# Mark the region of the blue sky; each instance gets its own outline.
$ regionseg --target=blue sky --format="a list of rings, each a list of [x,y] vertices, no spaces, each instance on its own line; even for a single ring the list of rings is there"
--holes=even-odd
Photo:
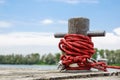
[[[120,32],[119,34],[120,26],[120,0],[0,0],[0,49],[0,53],[10,53],[15,52],[15,50],[19,52],[22,53],[30,53],[31,48],[29,47],[35,46],[32,52],[41,52],[45,53],[50,52],[57,52],[58,50],[57,46],[59,39],[55,39],[53,36],[54,33],[59,32],[67,32],[67,27],[68,27],[67,23],[68,19],[75,17],[85,17],[90,19],[90,30],[104,30],[108,33],[104,39],[102,38],[97,38],[93,39],[93,40],[98,48],[113,49],[118,49],[120,46],[118,46],[120,43],[119,44],[120,36]],[[101,46],[102,42],[104,46],[105,45],[107,46],[103,47]],[[109,42],[107,42],[111,40],[113,41]],[[48,52],[43,52],[46,50]],[[16,50],[16,45],[18,47],[17,48]],[[43,46],[47,46],[43,48]],[[51,49],[52,47],[52,51],[50,51]],[[21,49],[19,51],[17,49],[19,49]],[[23,51],[27,51],[28,48],[28,52]],[[25,47],[24,49],[21,48]],[[115,39],[110,39],[113,38]],[[109,47],[112,46],[114,47]]]

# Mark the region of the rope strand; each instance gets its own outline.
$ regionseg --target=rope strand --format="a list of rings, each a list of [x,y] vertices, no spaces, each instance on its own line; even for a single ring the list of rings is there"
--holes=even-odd
[[[65,55],[64,53],[61,57],[62,63],[64,65],[66,70],[90,70],[91,68],[95,68],[99,70],[106,71],[107,71],[107,68],[113,68],[120,69],[120,67],[107,66],[106,63],[103,62],[89,61],[93,54],[95,53],[94,46],[93,42],[91,41],[91,37],[82,35],[80,34],[68,34],[66,35],[65,35],[63,39],[60,40],[59,47],[60,50],[65,53]],[[70,67],[71,64],[74,64],[75,63],[79,66],[75,67]]]

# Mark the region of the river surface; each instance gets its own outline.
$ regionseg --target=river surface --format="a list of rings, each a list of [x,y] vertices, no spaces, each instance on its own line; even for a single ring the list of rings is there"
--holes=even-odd
[[[29,69],[33,69],[46,70],[53,70],[57,69],[57,65],[16,65],[4,64],[0,64],[0,68],[20,68]],[[107,68],[108,72],[113,72],[120,71],[120,70],[116,69],[112,69],[108,68],[108,70]],[[96,71],[94,68],[93,71],[95,70]]]
[[[34,69],[47,70],[57,69],[57,65],[16,65],[4,64],[0,64],[0,68],[19,68],[30,69]]]

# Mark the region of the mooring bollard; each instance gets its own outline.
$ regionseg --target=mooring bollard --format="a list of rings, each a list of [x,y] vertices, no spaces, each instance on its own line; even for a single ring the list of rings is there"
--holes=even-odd
[[[89,31],[89,19],[85,18],[72,18],[68,20],[68,33],[58,33],[54,34],[55,38],[61,38],[65,36],[67,34],[81,34],[85,36],[94,37],[101,36],[105,36],[105,31]],[[72,70],[74,70],[73,68]],[[59,45],[59,47],[60,47],[60,46]],[[75,68],[75,70],[76,70],[76,69]]]
[[[68,33],[56,33],[54,34],[55,38],[60,38],[64,37],[65,34],[81,34],[93,37],[101,36],[105,36],[105,31],[89,31],[89,19],[85,18],[72,18],[68,20]]]

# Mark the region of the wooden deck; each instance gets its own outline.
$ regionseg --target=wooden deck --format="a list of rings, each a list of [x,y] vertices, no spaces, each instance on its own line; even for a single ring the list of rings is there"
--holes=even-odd
[[[8,68],[0,68],[0,80],[120,80],[120,71],[110,72],[100,72],[96,71],[82,72],[75,72],[77,73],[73,72],[60,72],[56,70],[52,70],[46,71],[48,70],[44,71],[46,70],[32,69],[24,69],[20,68],[22,69]]]

